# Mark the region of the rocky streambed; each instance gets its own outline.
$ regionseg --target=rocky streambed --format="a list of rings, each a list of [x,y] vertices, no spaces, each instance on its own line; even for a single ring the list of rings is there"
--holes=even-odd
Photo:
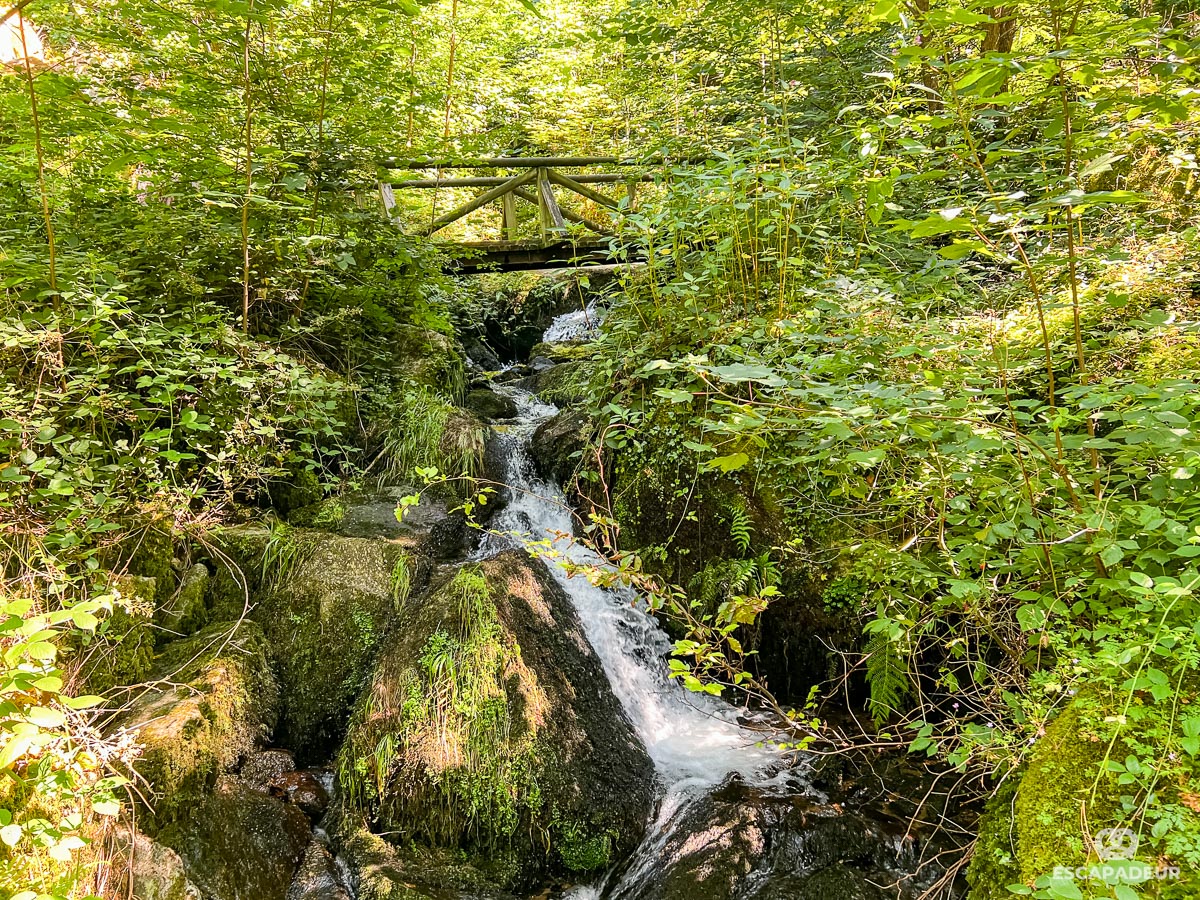
[[[227,528],[189,551],[188,576],[170,596],[171,624],[180,634],[154,660],[149,684],[114,724],[146,747],[138,766],[142,798],[136,822],[113,835],[116,887],[144,900],[432,900],[558,896],[634,900],[914,899],[941,877],[934,828],[913,821],[917,803],[895,803],[895,794],[918,798],[928,789],[919,774],[881,776],[874,766],[786,753],[773,746],[774,726],[712,697],[691,694],[666,676],[670,640],[633,594],[569,576],[559,561],[602,567],[602,561],[574,538],[574,523],[561,484],[573,469],[588,421],[571,407],[596,309],[585,308],[552,321],[547,336],[564,340],[533,346],[530,362],[475,385],[466,403],[490,430],[486,474],[505,485],[481,538],[447,499],[428,499],[398,522],[393,510],[409,487],[377,488],[335,500],[287,504],[287,525]],[[129,587],[156,593],[144,574]]]

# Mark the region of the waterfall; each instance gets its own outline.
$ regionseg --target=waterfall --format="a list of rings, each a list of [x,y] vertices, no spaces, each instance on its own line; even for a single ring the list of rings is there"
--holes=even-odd
[[[762,744],[762,735],[739,726],[735,709],[719,698],[691,692],[669,677],[666,659],[672,642],[646,610],[645,602],[629,588],[599,588],[582,575],[570,576],[555,556],[579,565],[606,566],[599,555],[575,539],[573,517],[561,488],[538,477],[529,449],[534,430],[558,410],[516,386],[498,385],[495,389],[514,399],[519,415],[499,435],[505,468],[504,479],[513,497],[492,521],[491,530],[476,553],[483,557],[527,542],[547,542],[552,552],[541,554],[546,567],[570,598],[617,697],[654,763],[660,794],[658,812],[624,874],[613,883],[576,888],[572,898],[622,897],[624,886],[634,886],[652,873],[657,858],[682,810],[735,772],[752,782],[763,783],[783,767],[781,755]],[[557,322],[545,333],[548,339],[566,329]]]

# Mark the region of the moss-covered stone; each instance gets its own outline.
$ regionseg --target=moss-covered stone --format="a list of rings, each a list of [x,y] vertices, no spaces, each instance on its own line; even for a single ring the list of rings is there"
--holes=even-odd
[[[288,516],[288,523],[295,526],[324,530],[337,531],[345,517],[347,509],[346,503],[341,497],[332,497],[296,510]]]
[[[272,535],[271,529],[262,525],[245,525],[216,529],[205,537],[209,551],[208,558],[215,571],[208,588],[207,610],[210,621],[228,621],[240,618],[248,613],[261,590],[263,582],[263,563]]]
[[[581,402],[587,398],[587,388],[592,369],[590,363],[584,360],[577,360],[557,363],[541,370],[521,381],[520,385],[535,393],[547,402],[562,406]]]
[[[301,467],[295,467],[287,476],[271,483],[269,490],[272,506],[285,516],[292,511],[318,503],[323,497],[324,492],[319,479],[314,471]]]
[[[230,779],[221,779],[214,791],[195,804],[186,816],[179,817],[158,833],[158,840],[177,851],[184,861],[187,876],[200,890],[201,896],[215,900],[285,900],[292,878],[304,856],[312,832],[308,819],[297,807],[248,788]]]
[[[354,876],[357,900],[442,900],[448,896],[467,895],[478,900],[504,900],[509,896],[501,891],[493,878],[471,865],[463,853],[444,849],[433,849],[414,845],[398,846],[374,834],[360,822],[353,826],[340,828],[339,842],[342,855]]]
[[[206,605],[210,574],[204,563],[196,563],[185,572],[174,595],[155,612],[154,620],[156,625],[170,636],[184,636],[192,634],[201,629],[207,622],[208,611]]]
[[[266,632],[279,676],[282,693],[280,740],[304,759],[328,754],[341,736],[353,702],[369,674],[377,648],[407,591],[423,574],[414,558],[392,542],[304,531],[293,538],[302,545],[296,565],[258,599],[251,615]]]
[[[1117,802],[1111,773],[1101,771],[1108,743],[1097,734],[1103,714],[1097,695],[1089,694],[1075,698],[1048,726],[1032,752],[1018,787],[1013,805],[1018,854],[1018,866],[1022,881],[1031,884],[1037,877],[1048,873],[1056,866],[1078,866],[1088,859],[1080,822],[1088,821],[1098,828],[1112,813]],[[1099,777],[1099,787],[1094,796],[1092,790]]]
[[[112,857],[108,869],[115,883],[111,897],[132,897],[138,900],[197,900],[199,892],[189,879],[182,859],[176,851],[138,832],[122,827],[116,830],[111,841]]]
[[[482,418],[491,420],[500,419],[510,419],[516,416],[517,410],[515,402],[510,398],[487,388],[477,388],[468,392],[464,401],[466,408]]]
[[[104,618],[91,641],[80,648],[80,673],[89,691],[104,692],[120,685],[131,685],[143,681],[153,668],[155,639],[153,624],[157,591],[157,578],[133,575],[112,576],[107,590],[114,596],[112,613]]]
[[[174,590],[176,578],[173,565],[175,538],[169,526],[161,523],[152,523],[133,530],[123,545],[129,552],[127,570],[129,574],[155,579],[156,589],[156,600],[161,603],[169,599]]]
[[[563,485],[582,464],[581,454],[593,430],[592,419],[583,410],[564,410],[538,426],[532,437],[530,451],[541,476]]]
[[[154,683],[139,694],[117,724],[144,748],[135,766],[146,783],[145,792],[151,806],[141,820],[151,835],[180,816],[188,815],[196,803],[210,792],[218,777],[269,736],[277,717],[278,689],[270,668],[265,637],[258,626],[250,622],[216,624],[190,638],[170,643],[154,662]]]
[[[390,348],[394,356],[398,375],[404,380],[427,387],[446,397],[457,399],[462,395],[466,381],[465,358],[454,339],[442,333],[412,325],[398,325]]]
[[[1020,870],[1017,862],[1016,833],[1013,820],[1013,807],[1019,776],[1013,775],[989,801],[979,821],[978,838],[966,876],[970,889],[969,900],[1007,900],[1013,896],[1007,887],[1020,882]]]
[[[548,870],[590,871],[631,850],[640,837],[650,802],[652,767],[613,694],[567,597],[540,565],[521,552],[509,551],[449,576],[393,631],[370,686],[360,701],[339,760],[339,779],[348,804],[366,813],[387,832],[425,847],[463,851],[471,861],[511,861],[511,869],[500,876],[507,886],[532,882]]]

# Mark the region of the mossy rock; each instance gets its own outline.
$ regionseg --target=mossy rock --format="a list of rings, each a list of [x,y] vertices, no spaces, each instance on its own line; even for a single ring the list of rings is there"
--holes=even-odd
[[[464,391],[466,380],[465,356],[454,339],[442,333],[412,325],[398,325],[392,337],[391,350],[394,356],[394,365],[397,373],[403,380],[425,386],[446,397],[456,400]]]
[[[174,592],[176,577],[173,565],[176,538],[167,524],[153,523],[141,528],[135,529],[125,543],[130,547],[127,571],[132,575],[155,579],[156,589],[156,600],[161,603],[167,601]]]
[[[121,826],[114,833],[111,843],[113,855],[107,868],[115,882],[111,897],[132,897],[138,900],[199,900],[199,891],[188,877],[184,862],[176,851],[140,833]]]
[[[581,454],[593,430],[593,423],[589,415],[582,410],[564,410],[538,426],[532,437],[530,451],[539,472],[543,477],[561,485],[566,483],[581,464]]]
[[[195,633],[207,623],[208,611],[206,604],[208,588],[211,578],[207,567],[202,563],[196,563],[184,573],[173,596],[155,612],[154,623],[170,637],[186,636]]]
[[[966,877],[970,888],[969,897],[973,900],[1007,900],[1014,895],[1006,887],[1021,882],[1020,871],[1017,861],[1016,836],[1014,825],[1013,808],[1019,776],[1013,774],[988,802],[979,821],[977,842]]]
[[[587,397],[587,389],[591,371],[591,364],[583,360],[576,360],[551,365],[520,381],[520,385],[536,394],[546,402],[562,406],[583,402]]]
[[[206,543],[210,546],[208,560],[215,572],[208,587],[206,604],[209,621],[226,621],[241,618],[251,609],[263,586],[263,564],[267,549],[272,540],[272,530],[264,525],[253,524],[219,528],[206,535]]]
[[[269,487],[269,493],[272,506],[283,515],[318,502],[324,497],[324,491],[316,472],[302,467],[295,467],[287,476],[271,483]]]
[[[215,624],[190,638],[170,643],[155,661],[153,686],[146,687],[116,724],[144,748],[135,766],[147,785],[151,807],[141,821],[151,835],[180,816],[190,815],[193,807],[210,791],[219,776],[268,737],[276,722],[279,690],[271,670],[265,636],[253,622]]]
[[[593,872],[604,868],[638,844],[651,803],[652,766],[614,695],[568,598],[540,564],[521,552],[511,551],[457,570],[409,612],[391,635],[369,687],[360,700],[337,766],[344,798],[386,832],[428,848],[461,851],[477,866],[502,861],[504,887],[532,884],[549,872]]]
[[[304,759],[319,759],[333,750],[341,737],[354,700],[369,675],[380,642],[412,588],[419,585],[425,573],[423,558],[407,553],[402,546],[386,541],[304,531],[295,533],[297,560],[290,572],[272,573],[273,587],[260,597],[250,615],[261,625],[269,641],[282,689],[280,740]]]
[[[466,896],[476,900],[509,900],[511,895],[504,893],[492,878],[472,865],[462,852],[409,845],[402,847],[387,841],[372,832],[360,822],[355,825],[340,828],[339,843],[342,857],[355,877],[357,900],[444,900]]]
[[[79,648],[80,674],[89,691],[101,693],[122,685],[132,685],[144,681],[154,667],[155,632],[153,626],[157,593],[157,578],[133,575],[118,575],[111,578],[107,589],[114,595],[113,611],[102,622],[88,643]]]
[[[253,790],[231,779],[222,779],[214,791],[195,805],[186,817],[179,818],[158,833],[158,840],[178,852],[183,861],[188,879],[198,887],[202,896],[214,900],[285,900],[293,877],[303,858],[311,836],[311,825],[306,815],[297,807]]]
[[[590,342],[541,342],[532,348],[529,355],[531,359],[542,358],[558,363],[562,362],[594,359],[597,354],[597,344]]]
[[[466,408],[485,420],[508,419],[514,418],[517,414],[517,408],[515,402],[510,398],[487,388],[477,388],[469,391],[464,401]]]
[[[1101,771],[1108,743],[1099,734],[1104,713],[1098,695],[1090,693],[1076,698],[1050,723],[1032,751],[1013,804],[1021,880],[1031,885],[1038,876],[1049,873],[1056,866],[1075,866],[1088,859],[1081,828],[1081,807],[1087,807],[1086,819],[1098,828],[1114,811],[1117,799],[1112,774]],[[1098,779],[1099,783],[1093,800],[1092,790]]]

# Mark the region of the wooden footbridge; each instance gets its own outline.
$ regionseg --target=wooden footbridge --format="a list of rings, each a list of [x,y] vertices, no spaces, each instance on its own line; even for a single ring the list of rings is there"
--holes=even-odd
[[[450,245],[462,250],[453,264],[455,272],[505,271],[574,266],[610,261],[612,227],[561,207],[556,196],[556,188],[571,192],[603,208],[608,216],[624,215],[635,208],[638,183],[653,180],[645,165],[612,157],[503,157],[471,160],[434,160],[390,159],[383,162],[384,169],[399,173],[435,169],[434,177],[396,178],[380,184],[384,207],[390,215],[395,206],[395,190],[438,190],[444,188],[482,188],[474,197],[443,214],[431,213],[430,221],[412,233],[428,237],[491,203],[502,204],[502,233],[498,240],[455,242]],[[523,235],[517,212],[519,200],[537,208],[536,233]],[[443,170],[486,170],[503,174],[444,177]],[[616,197],[597,189],[598,185],[618,188]],[[620,171],[578,172],[601,167]]]

